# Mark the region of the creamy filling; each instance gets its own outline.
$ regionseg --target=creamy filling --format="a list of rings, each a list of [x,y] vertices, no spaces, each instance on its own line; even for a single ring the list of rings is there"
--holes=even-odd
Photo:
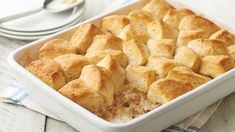
[[[159,104],[155,104],[148,101],[147,96],[145,93],[140,92],[135,89],[131,88],[129,88],[123,92],[119,95],[114,97],[114,103],[110,106],[106,108],[105,108],[99,113],[97,115],[106,120],[112,122],[125,122],[129,121],[146,113],[160,106]]]

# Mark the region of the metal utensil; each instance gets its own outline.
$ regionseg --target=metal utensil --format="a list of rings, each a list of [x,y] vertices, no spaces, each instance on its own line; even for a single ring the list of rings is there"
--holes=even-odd
[[[70,3],[66,3],[61,1],[63,0],[45,0],[42,7],[35,9],[29,11],[16,14],[9,16],[5,16],[7,17],[0,18],[0,23],[2,23],[13,20],[23,17],[31,15],[39,12],[43,10],[45,10],[49,12],[57,13],[61,12],[66,11],[75,7],[81,4],[84,0],[76,0],[76,2]]]

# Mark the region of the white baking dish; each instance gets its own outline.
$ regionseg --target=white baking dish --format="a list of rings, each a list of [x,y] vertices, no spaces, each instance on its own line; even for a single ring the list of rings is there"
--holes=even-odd
[[[221,76],[197,88],[192,91],[177,98],[161,106],[150,112],[130,121],[126,123],[111,123],[102,119],[66,98],[51,88],[36,77],[26,70],[23,66],[31,61],[36,59],[38,55],[38,50],[42,45],[46,41],[53,38],[58,37],[66,39],[69,39],[71,35],[74,31],[79,25],[68,29],[51,36],[44,39],[39,40],[32,43],[24,46],[18,49],[9,55],[8,60],[10,64],[16,72],[17,77],[19,82],[23,85],[25,89],[29,94],[37,103],[50,112],[53,113],[60,118],[78,130],[84,132],[129,132],[133,131],[144,132],[156,132],[182,120],[205,107],[235,91],[234,83],[235,81],[235,70],[232,70]],[[133,2],[118,9],[109,13],[103,14],[85,22],[99,23],[97,22],[104,16],[112,14],[124,14],[129,11],[143,6],[144,1],[139,0],[141,1]],[[213,21],[220,25],[224,27],[229,27],[221,20],[220,20],[206,12],[202,14],[213,19]],[[185,2],[189,9],[191,9],[200,14],[204,11],[199,10],[199,8],[193,8],[186,2]],[[178,0],[169,0],[174,5],[183,6],[181,2],[181,5]]]

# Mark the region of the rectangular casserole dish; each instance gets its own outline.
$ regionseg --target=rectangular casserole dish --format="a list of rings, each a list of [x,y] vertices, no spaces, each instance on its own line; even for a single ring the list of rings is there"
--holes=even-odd
[[[137,118],[125,123],[112,123],[104,120],[75,103],[71,101],[44,83],[25,69],[24,66],[37,58],[39,48],[48,40],[55,38],[61,38],[69,40],[73,33],[79,26],[80,24],[73,27],[43,39],[34,42],[24,46],[16,50],[9,55],[8,60],[10,64],[16,72],[16,76],[25,89],[34,100],[36,102],[44,108],[58,117],[76,129],[82,132],[92,131],[93,132],[130,132],[134,131],[143,132],[145,131],[150,132],[157,132],[171,125],[180,121],[222,98],[235,91],[235,89],[233,85],[235,80],[235,69],[228,72],[197,88],[165,104]],[[108,13],[105,13],[87,21],[83,22],[84,23],[90,22],[91,23],[97,24],[102,17],[112,14],[125,14],[130,11],[137,8],[143,7],[145,1],[139,0],[123,6]],[[187,2],[181,2],[177,0],[169,0],[167,1],[176,7],[185,7],[192,10],[198,14],[203,14],[207,18],[211,20],[220,26],[229,29],[229,26],[221,20],[212,15],[197,8],[197,9]],[[234,33],[234,28],[229,30]]]

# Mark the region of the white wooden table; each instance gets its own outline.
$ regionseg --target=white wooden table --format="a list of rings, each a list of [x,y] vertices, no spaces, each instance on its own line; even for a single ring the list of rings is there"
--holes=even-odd
[[[8,104],[0,103],[0,132],[77,132],[77,131],[65,123],[57,121],[39,113],[32,111],[20,106],[16,106]],[[225,98],[217,110],[211,118],[203,127],[201,130],[203,132],[235,132],[235,93]],[[19,47],[29,43],[29,41],[21,41],[0,37],[0,90],[7,88],[15,79],[14,74],[11,69],[6,60],[7,55],[12,51]],[[207,0],[208,2],[211,1],[215,3],[220,2],[220,0],[214,1],[216,0]],[[223,3],[229,3],[234,2],[233,0],[227,0]],[[88,3],[94,3],[94,0],[87,0]],[[96,7],[102,8],[102,6],[97,6],[97,4],[92,4]],[[230,11],[233,13],[235,13],[231,10],[235,8],[233,8],[233,4],[231,4],[232,7]],[[105,2],[110,2],[110,0],[101,0]],[[219,8],[221,14],[221,10],[227,8]],[[203,1],[201,0],[201,3],[205,3]],[[102,3],[101,1],[97,3]]]
[[[0,103],[0,132],[77,132],[77,131],[65,123],[52,119],[36,112],[32,111],[20,106],[16,106],[8,104]],[[209,121],[205,124],[201,130],[203,132],[235,132],[235,93],[227,97],[226,97],[215,113]],[[15,79],[14,73],[12,71],[6,60],[8,54],[12,51],[19,47],[29,43],[29,41],[21,41],[0,37],[0,90],[7,88]]]

